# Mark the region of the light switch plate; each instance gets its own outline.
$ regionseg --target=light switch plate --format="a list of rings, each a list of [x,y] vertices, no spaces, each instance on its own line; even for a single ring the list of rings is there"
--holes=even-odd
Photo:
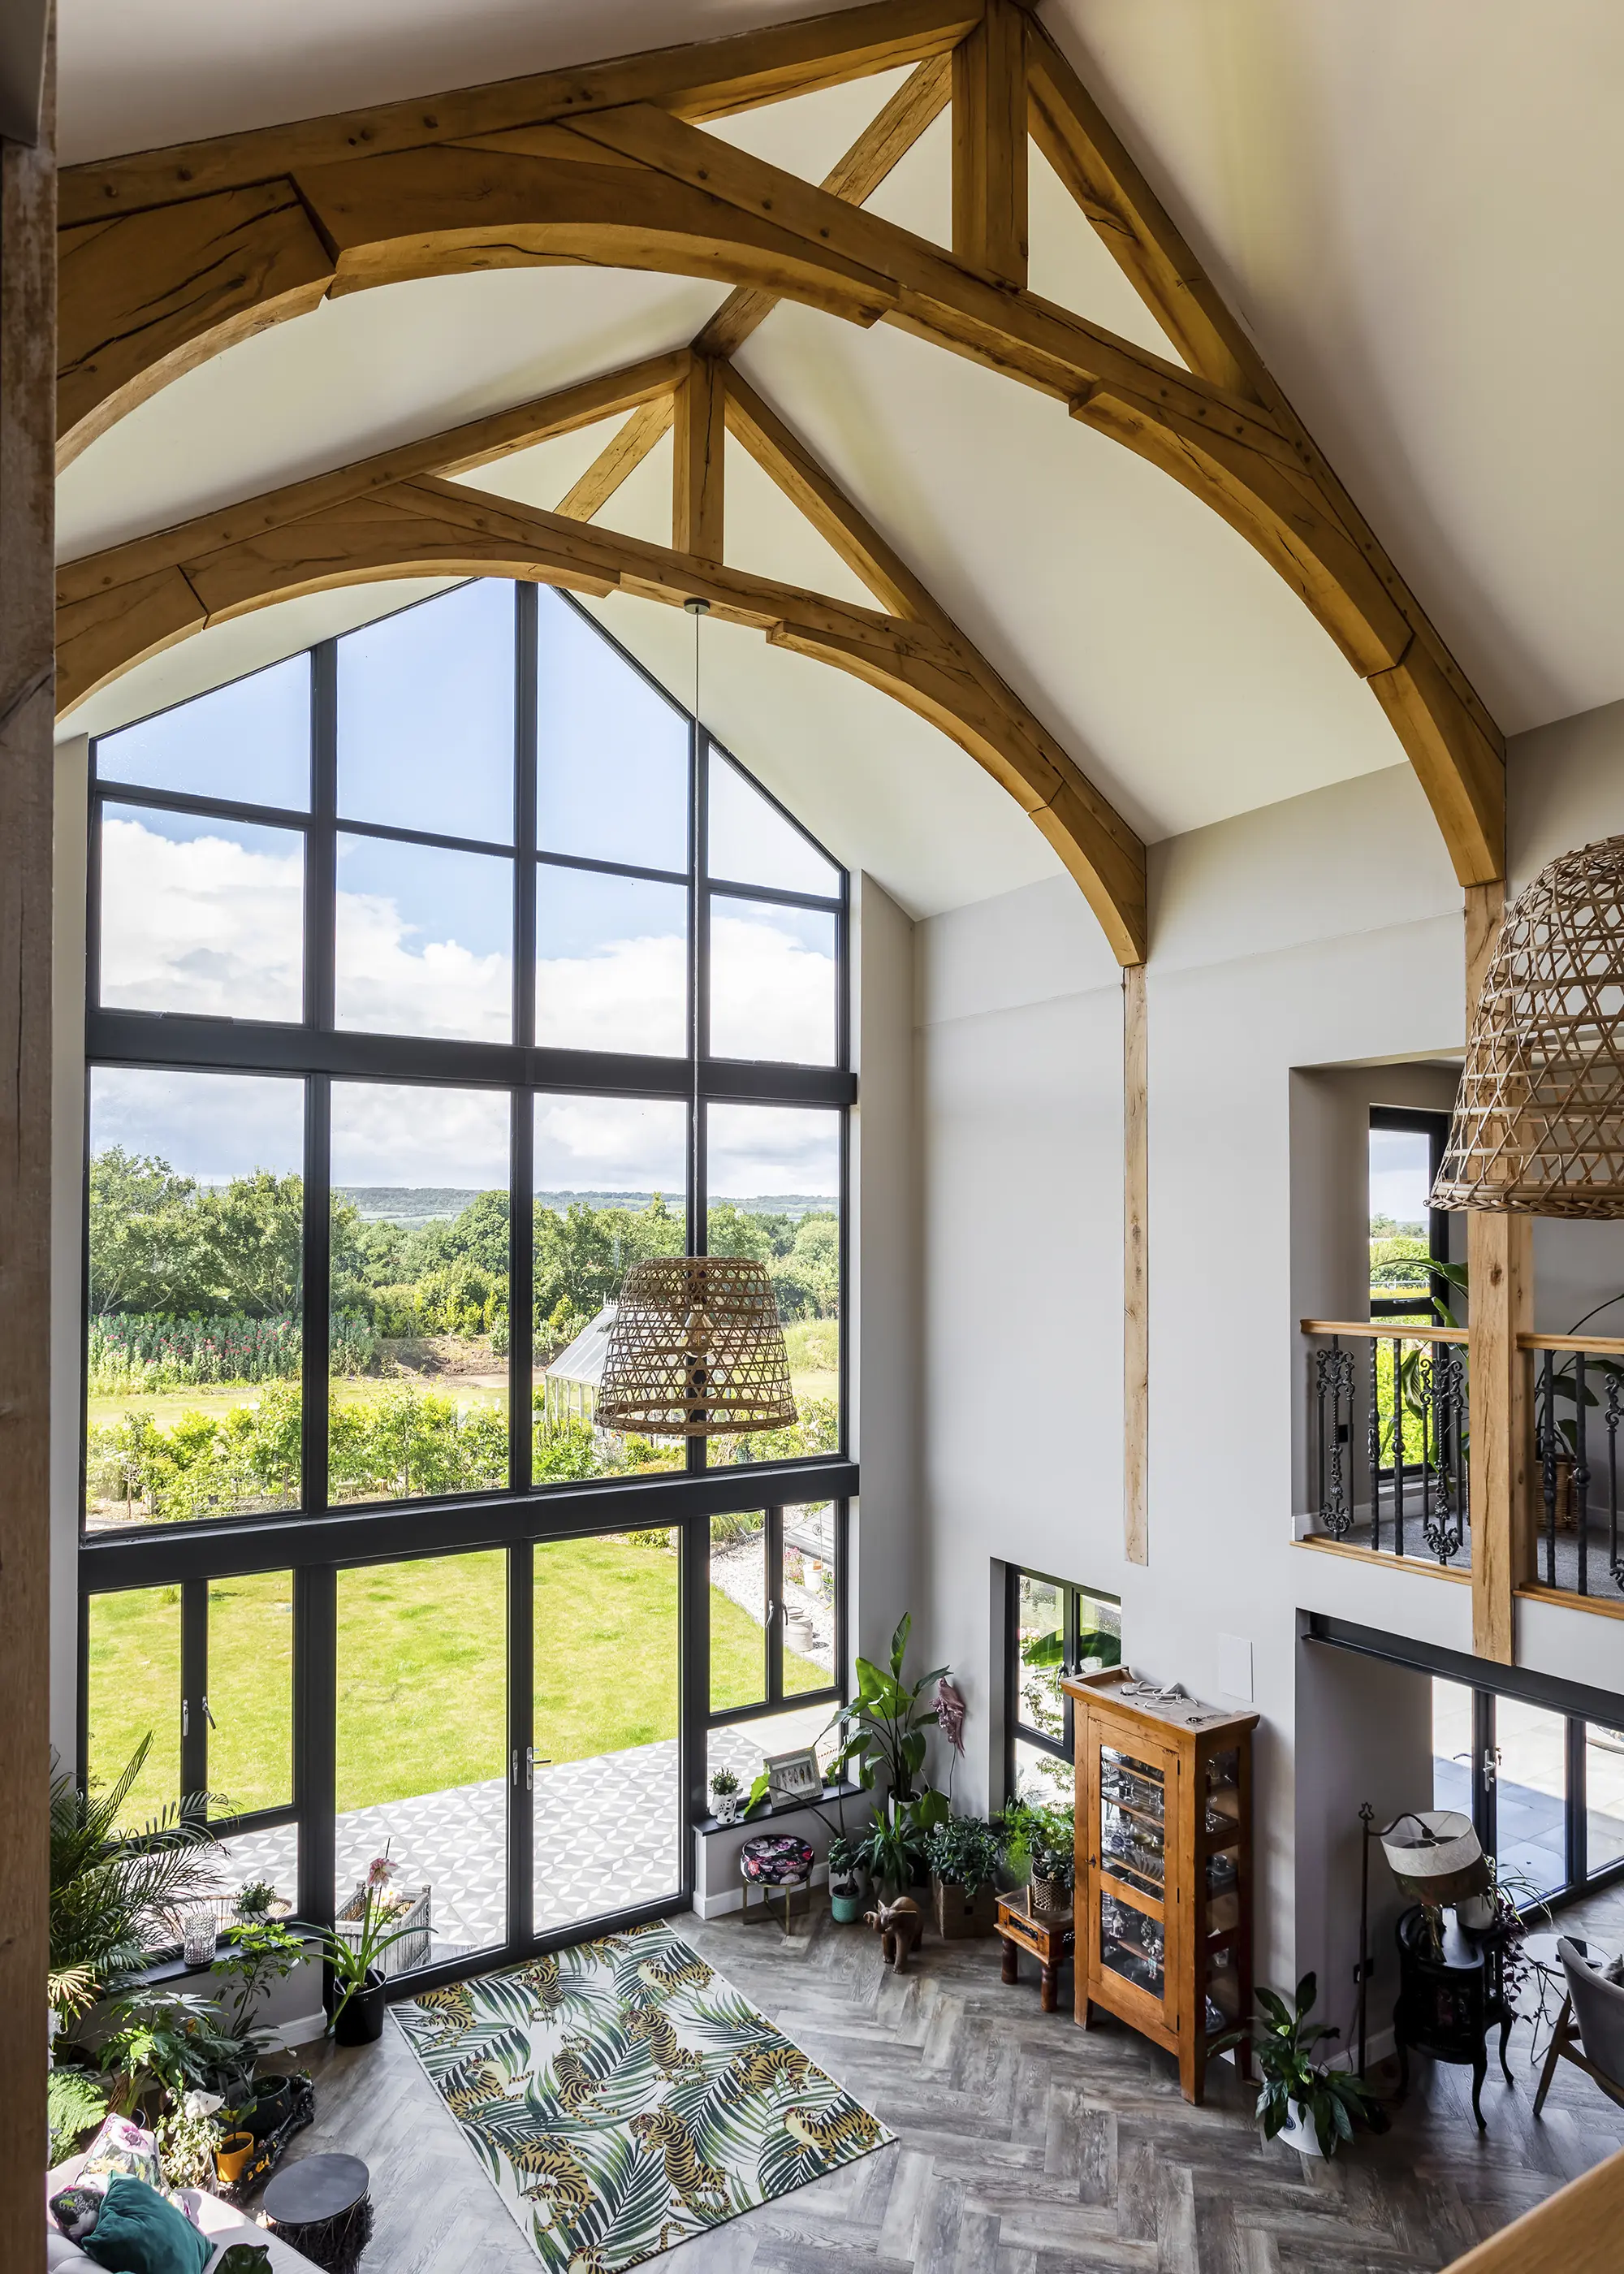
[[[1252,1644],[1249,1638],[1221,1633],[1218,1638],[1218,1687],[1227,1696],[1250,1703],[1253,1700]]]

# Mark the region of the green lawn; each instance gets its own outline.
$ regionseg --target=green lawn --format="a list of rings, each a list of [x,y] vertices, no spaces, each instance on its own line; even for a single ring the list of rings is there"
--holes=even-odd
[[[342,1811],[495,1777],[504,1773],[505,1555],[491,1551],[341,1571],[338,1583],[337,1807]],[[535,1736],[538,1756],[564,1763],[677,1735],[678,1560],[674,1553],[613,1538],[538,1544],[535,1549]],[[291,1584],[286,1571],[210,1583],[210,1782],[237,1811],[283,1803],[290,1797]],[[89,1758],[93,1779],[110,1780],[149,1729],[155,1737],[148,1770],[125,1812],[135,1819],[178,1790],[179,1590],[170,1587],[94,1597],[90,1607]],[[713,1695],[742,1704],[761,1694],[762,1636],[758,1624],[716,1588],[710,1590]],[[786,1692],[823,1686],[824,1671],[786,1653]]]

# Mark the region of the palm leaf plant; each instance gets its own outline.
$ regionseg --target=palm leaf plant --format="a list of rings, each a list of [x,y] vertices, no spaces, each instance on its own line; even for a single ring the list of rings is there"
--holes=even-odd
[[[1335,2026],[1308,2021],[1317,1998],[1317,1978],[1312,1971],[1299,1982],[1293,2001],[1264,1986],[1255,1992],[1261,2014],[1211,2043],[1211,2053],[1250,2042],[1258,2061],[1261,2085],[1255,2112],[1265,2140],[1272,2140],[1293,2120],[1312,2129],[1321,2155],[1329,2158],[1339,2142],[1351,2137],[1355,2119],[1369,2120],[1377,2104],[1364,2081],[1350,2072],[1327,2068],[1314,2058],[1313,2047],[1341,2035]]]
[[[216,1843],[202,1820],[203,1797],[196,1795],[171,1803],[137,1828],[120,1824],[126,1800],[146,1764],[154,1740],[148,1732],[112,1787],[94,1794],[65,1773],[52,1780],[49,1799],[49,2004],[64,2022],[145,1968],[155,1949],[174,1939],[174,1914],[212,1894],[219,1879]]]
[[[939,1708],[924,1701],[949,1668],[936,1667],[910,1683],[905,1680],[905,1661],[911,1629],[911,1614],[904,1614],[892,1636],[887,1668],[860,1656],[856,1660],[858,1694],[838,1709],[829,1726],[840,1740],[831,1770],[837,1776],[851,1775],[863,1790],[883,1789],[885,1815],[894,1824],[906,1821],[914,1836],[914,1849],[933,1826],[946,1819],[947,1799],[925,1783],[916,1794],[914,1780],[922,1778],[929,1731],[939,1721]]]

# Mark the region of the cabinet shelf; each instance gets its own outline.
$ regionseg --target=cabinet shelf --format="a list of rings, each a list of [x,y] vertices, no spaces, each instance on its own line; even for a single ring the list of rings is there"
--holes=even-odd
[[[1177,2056],[1184,2096],[1199,2105],[1204,2090],[1207,2044],[1220,2014],[1225,2029],[1252,2007],[1251,1743],[1257,1715],[1217,1713],[1189,1698],[1146,1693],[1127,1668],[1115,1668],[1064,1682],[1073,1706],[1077,1830],[1076,1970],[1077,2019],[1086,2027],[1092,2007],[1110,2012]],[[1106,1828],[1154,1826],[1162,1852],[1133,1863],[1106,1847]],[[1160,1961],[1133,1938],[1139,1929],[1111,1912],[1112,1901],[1156,1923],[1165,1942]],[[1215,1856],[1226,1859],[1224,1884],[1209,1888],[1207,1874]],[[1162,1798],[1160,1815],[1144,1803],[1153,1795]]]

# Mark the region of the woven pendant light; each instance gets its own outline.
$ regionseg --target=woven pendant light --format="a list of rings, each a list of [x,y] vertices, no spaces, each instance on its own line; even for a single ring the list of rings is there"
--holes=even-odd
[[[707,1436],[790,1427],[798,1418],[773,1291],[765,1267],[752,1260],[707,1257],[654,1259],[631,1267],[622,1284],[595,1411],[599,1427],[655,1435]]]
[[[1490,1209],[1548,1216],[1601,1220],[1624,1218],[1624,837],[1613,837],[1554,860],[1508,907],[1469,1035],[1463,1079],[1432,1205],[1443,1209]]]

